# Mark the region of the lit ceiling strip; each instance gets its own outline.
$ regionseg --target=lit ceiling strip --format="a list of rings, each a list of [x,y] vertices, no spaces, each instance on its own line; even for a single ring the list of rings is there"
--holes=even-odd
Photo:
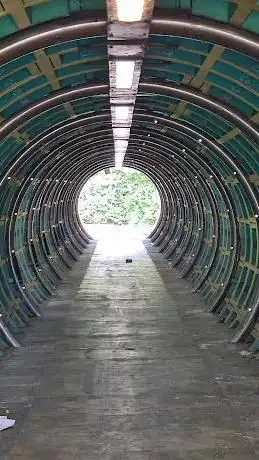
[[[107,0],[108,28],[108,46],[109,68],[110,90],[110,101],[115,157],[115,167],[121,167],[126,153],[129,139],[134,107],[136,98],[146,44],[149,33],[150,23],[152,16],[154,4],[154,0]]]

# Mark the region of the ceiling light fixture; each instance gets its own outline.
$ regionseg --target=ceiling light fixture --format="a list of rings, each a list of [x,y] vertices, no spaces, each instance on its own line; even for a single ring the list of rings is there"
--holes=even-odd
[[[118,61],[116,61],[116,88],[119,89],[129,89],[132,87],[134,74],[135,65],[135,61],[122,60]]]
[[[120,127],[118,128],[113,128],[113,131],[114,139],[121,139],[125,138],[128,139],[129,137],[130,132],[130,128]]]
[[[129,115],[129,108],[128,106],[118,105],[120,106],[115,106],[115,120],[127,120],[127,119]]]
[[[125,22],[134,22],[141,21],[143,13],[144,7],[144,0],[117,0],[117,13],[118,21]]]

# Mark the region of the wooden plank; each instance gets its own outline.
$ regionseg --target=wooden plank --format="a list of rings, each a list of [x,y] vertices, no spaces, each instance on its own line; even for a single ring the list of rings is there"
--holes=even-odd
[[[17,130],[13,132],[11,136],[15,138],[17,141],[22,142],[27,142],[29,139],[28,135]]]
[[[7,13],[1,3],[0,1],[0,17],[3,16],[5,16]]]
[[[49,57],[51,61],[54,68],[60,68],[62,66],[62,62],[60,58],[59,54],[52,54],[54,55],[50,55]]]
[[[241,133],[241,130],[238,128],[234,128],[231,130],[219,139],[218,138],[218,142],[222,144],[232,139]],[[254,122],[259,124],[259,112],[258,112],[250,118],[251,121],[255,121]]]
[[[239,26],[243,24],[246,20],[252,11],[255,9],[257,1],[255,0],[239,0],[237,1],[238,5],[234,14],[230,20],[230,23],[236,26]]]
[[[28,64],[27,67],[30,72],[32,76],[37,76],[41,75],[41,73],[37,65],[32,63],[33,64]]]
[[[239,183],[239,181],[237,177],[236,176],[232,177],[234,176],[229,176],[225,178],[224,181],[225,183],[234,185]]]
[[[218,138],[218,143],[223,144],[228,141],[232,139],[237,136],[241,132],[239,128],[234,128],[228,132],[223,136],[219,139]]]
[[[60,83],[57,78],[55,72],[55,71],[49,58],[46,54],[44,50],[39,50],[34,53],[36,57],[37,64],[42,74],[46,76],[54,89],[60,89]]]
[[[181,116],[185,110],[187,105],[187,102],[183,101],[180,101],[173,111],[170,116],[173,118],[177,118]],[[192,79],[192,77],[188,75],[184,75],[184,76],[181,83],[184,85],[188,85]]]
[[[76,116],[76,114],[71,104],[72,103],[66,102],[68,103],[64,103],[64,107],[70,116],[71,118]]]
[[[23,29],[31,26],[31,22],[26,12],[23,1],[19,0],[1,0],[1,2],[7,13],[11,15],[14,21],[19,29]]]
[[[175,110],[171,115],[172,118],[177,118],[181,116],[184,112],[186,108],[187,104],[188,103],[184,101],[180,101]]]
[[[25,7],[29,7],[31,6],[38,5],[40,4],[49,2],[49,0],[24,0]]]
[[[205,77],[206,77],[213,66],[216,62],[218,60],[219,60],[222,55],[224,51],[224,47],[215,45],[204,61],[198,72],[195,77],[191,80],[190,85],[195,88],[200,88],[204,82]]]
[[[224,51],[224,48],[220,46],[214,46],[210,53],[207,56],[202,65],[198,71],[195,77],[191,78],[188,82],[185,83],[183,78],[182,84],[188,84],[195,88],[200,88],[203,84],[205,91],[209,89],[204,82],[204,78],[205,78],[216,61],[220,58]],[[177,107],[175,111],[173,116],[178,117],[182,115],[185,109],[187,104],[181,101]]]
[[[189,84],[192,79],[193,78],[189,75],[185,75],[183,78],[181,83],[187,85]]]
[[[253,174],[249,176],[249,180],[256,185],[259,186],[259,175],[255,174]]]
[[[210,90],[211,86],[211,84],[210,83],[205,81],[202,85],[201,90],[203,94],[208,94]]]
[[[256,113],[256,114],[251,117],[251,120],[255,122],[255,123],[259,123],[259,112]]]

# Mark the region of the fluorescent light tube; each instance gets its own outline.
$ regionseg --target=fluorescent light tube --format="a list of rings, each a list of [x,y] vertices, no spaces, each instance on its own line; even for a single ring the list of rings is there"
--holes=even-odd
[[[129,61],[117,60],[116,63],[116,88],[119,89],[129,89],[132,87],[133,79],[134,75],[135,61]]]
[[[118,21],[127,22],[134,22],[141,21],[143,13],[144,7],[144,0],[117,0],[117,13]]]
[[[114,139],[128,139],[129,137],[130,132],[130,128],[127,128],[123,127],[121,128],[113,128],[113,131]]]
[[[127,120],[129,116],[129,106],[117,105],[119,106],[115,106],[115,116],[116,120]]]

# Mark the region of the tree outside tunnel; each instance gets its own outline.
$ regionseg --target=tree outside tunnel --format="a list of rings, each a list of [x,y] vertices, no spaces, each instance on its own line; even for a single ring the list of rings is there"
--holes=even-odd
[[[160,214],[160,199],[158,191],[152,181],[144,174],[132,168],[123,168],[119,169],[111,168],[101,172],[92,177],[85,185],[80,194],[78,207],[81,220],[84,224],[100,224],[129,225],[129,224],[154,226]]]

